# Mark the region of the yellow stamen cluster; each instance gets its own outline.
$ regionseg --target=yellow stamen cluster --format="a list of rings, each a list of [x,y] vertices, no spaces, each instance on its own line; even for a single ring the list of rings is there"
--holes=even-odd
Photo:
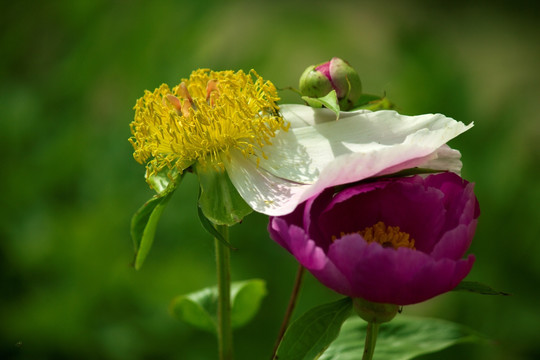
[[[223,169],[222,156],[228,156],[230,150],[237,149],[245,156],[264,157],[263,146],[271,143],[271,139],[279,128],[286,131],[288,127],[279,114],[277,90],[271,82],[264,81],[253,69],[247,74],[242,71],[222,71],[216,72],[205,69],[200,69],[193,72],[189,79],[183,79],[181,83],[171,90],[165,83],[152,92],[146,90],[143,97],[137,100],[135,107],[135,117],[130,126],[133,136],[129,139],[134,148],[134,158],[141,163],[147,162],[147,175],[156,173],[165,167],[181,172],[196,162],[203,164],[209,163]]]
[[[396,250],[400,247],[404,247],[412,249],[415,249],[415,240],[411,238],[409,233],[401,232],[399,226],[386,226],[381,220],[371,227],[367,227],[363,230],[356,232],[363,237],[365,241],[369,243],[374,242],[378,243],[384,247],[391,247]],[[347,234],[342,232],[341,237]],[[332,240],[336,240],[335,235]]]

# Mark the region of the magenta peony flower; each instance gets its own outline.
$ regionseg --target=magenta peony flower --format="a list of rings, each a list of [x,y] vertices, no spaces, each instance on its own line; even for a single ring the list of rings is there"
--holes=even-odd
[[[372,302],[405,305],[421,302],[451,290],[469,273],[476,258],[472,255],[462,259],[472,240],[479,215],[479,206],[473,191],[473,185],[452,173],[442,173],[424,178],[420,176],[386,179],[354,186],[335,194],[330,189],[302,204],[291,214],[270,218],[269,229],[271,237],[286,249],[323,284],[339,293],[355,298],[362,298]]]

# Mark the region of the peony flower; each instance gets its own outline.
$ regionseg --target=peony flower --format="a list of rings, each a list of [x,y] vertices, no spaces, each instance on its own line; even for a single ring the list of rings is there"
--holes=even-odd
[[[452,173],[442,173],[424,178],[420,176],[388,179],[365,183],[348,188],[334,195],[332,190],[328,190],[304,203],[289,215],[270,218],[269,228],[270,236],[288,251],[323,284],[339,293],[355,298],[361,298],[371,302],[404,305],[418,303],[451,290],[470,272],[475,259],[473,255],[462,258],[469,247],[476,227],[479,210],[478,202],[473,192],[473,185]]]
[[[205,183],[215,187],[215,192],[202,189],[211,202],[217,193],[223,194],[222,182],[215,181],[214,173],[221,179],[225,176],[250,208],[269,215],[282,215],[292,212],[298,204],[330,187],[415,167],[461,171],[460,153],[444,144],[471,127],[440,114],[431,114],[416,116],[403,116],[394,111],[365,111],[341,112],[339,121],[335,121],[335,114],[327,109],[315,109],[301,105],[277,105],[278,98],[276,89],[272,83],[264,80],[252,70],[250,73],[199,69],[173,89],[164,84],[152,92],[148,91],[137,101],[135,117],[131,126],[135,160],[147,166],[146,179],[157,192],[162,193],[166,184],[159,184],[155,176],[165,170],[178,174],[193,169]],[[207,209],[215,209],[221,206],[212,204]]]

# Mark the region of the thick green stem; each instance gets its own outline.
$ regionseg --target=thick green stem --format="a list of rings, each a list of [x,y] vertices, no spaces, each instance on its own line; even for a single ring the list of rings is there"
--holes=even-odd
[[[365,345],[362,360],[372,360],[374,352],[380,323],[368,322],[366,333]]]
[[[216,258],[217,270],[218,302],[217,316],[218,318],[218,338],[219,360],[233,360],[233,343],[231,321],[230,285],[230,248],[217,239],[215,239]],[[228,242],[228,227],[225,225],[216,225],[216,229],[223,237]]]

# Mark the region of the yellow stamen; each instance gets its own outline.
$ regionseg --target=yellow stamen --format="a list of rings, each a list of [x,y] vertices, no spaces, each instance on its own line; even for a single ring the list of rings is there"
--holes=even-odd
[[[217,168],[223,168],[223,156],[227,156],[232,149],[238,150],[246,157],[254,156],[258,162],[260,156],[265,157],[262,147],[271,143],[271,139],[279,129],[287,131],[288,126],[279,114],[277,90],[271,82],[265,81],[252,69],[249,73],[228,71],[213,72],[207,69],[200,69],[193,72],[189,79],[183,79],[179,85],[171,89],[165,83],[152,92],[146,90],[144,96],[137,101],[135,107],[135,117],[131,125],[132,136],[130,140],[134,148],[134,158],[141,163],[147,162],[148,174],[154,174],[165,167],[174,168],[181,172],[195,162],[203,164],[210,163]]]
[[[363,230],[356,232],[363,237],[365,241],[369,243],[374,242],[378,243],[384,247],[391,247],[396,250],[400,247],[404,247],[412,249],[415,249],[415,240],[410,237],[410,234],[400,231],[399,226],[386,226],[381,220],[371,227],[367,227]],[[332,241],[336,241],[337,237],[332,235]],[[339,237],[342,237],[347,234],[342,232]]]

